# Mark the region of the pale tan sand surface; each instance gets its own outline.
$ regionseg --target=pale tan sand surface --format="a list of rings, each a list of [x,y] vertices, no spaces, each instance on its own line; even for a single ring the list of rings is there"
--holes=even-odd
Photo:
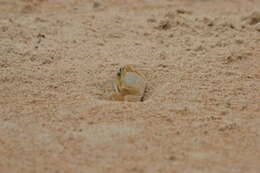
[[[73,1],[59,0],[0,0],[0,173],[83,173],[102,172],[175,173],[260,173],[260,0],[131,0],[111,0],[97,1],[77,0]],[[108,101],[105,96],[112,91],[111,80],[119,68],[126,64],[134,64],[144,75],[148,83],[144,102],[129,103]]]

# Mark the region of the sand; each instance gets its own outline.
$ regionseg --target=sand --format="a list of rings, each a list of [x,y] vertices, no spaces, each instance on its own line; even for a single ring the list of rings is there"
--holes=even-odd
[[[260,173],[260,17],[260,0],[245,1],[241,0],[226,1],[222,0],[120,0],[89,1],[79,0],[69,1],[63,0],[0,0],[0,173],[48,173],[131,172],[141,172],[226,173]],[[126,64],[133,64],[143,73],[148,83],[144,102],[115,102],[106,99],[106,95],[112,92],[111,80],[119,68]]]

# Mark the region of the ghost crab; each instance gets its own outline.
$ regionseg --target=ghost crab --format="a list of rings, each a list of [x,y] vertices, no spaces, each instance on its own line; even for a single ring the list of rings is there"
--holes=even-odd
[[[126,65],[122,67],[121,67],[117,73],[117,74],[114,81],[113,82],[113,86],[115,91],[111,94],[110,98],[111,100],[120,101],[127,101],[132,102],[143,101],[145,89],[146,89],[146,84],[145,79],[143,75],[137,71],[136,71],[132,65]]]

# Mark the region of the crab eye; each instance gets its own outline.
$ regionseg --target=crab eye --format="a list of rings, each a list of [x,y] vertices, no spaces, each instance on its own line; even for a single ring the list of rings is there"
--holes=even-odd
[[[119,76],[121,76],[121,73],[122,69],[120,68],[117,74]]]

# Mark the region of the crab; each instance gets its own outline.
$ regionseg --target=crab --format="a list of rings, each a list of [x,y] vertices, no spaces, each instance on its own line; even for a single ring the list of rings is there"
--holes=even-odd
[[[137,71],[136,71],[132,65],[126,65],[122,67],[121,67],[117,73],[117,74],[114,81],[113,82],[113,86],[115,91],[111,94],[110,99],[116,101],[125,101],[132,102],[143,101],[146,85],[145,79],[143,75]]]

